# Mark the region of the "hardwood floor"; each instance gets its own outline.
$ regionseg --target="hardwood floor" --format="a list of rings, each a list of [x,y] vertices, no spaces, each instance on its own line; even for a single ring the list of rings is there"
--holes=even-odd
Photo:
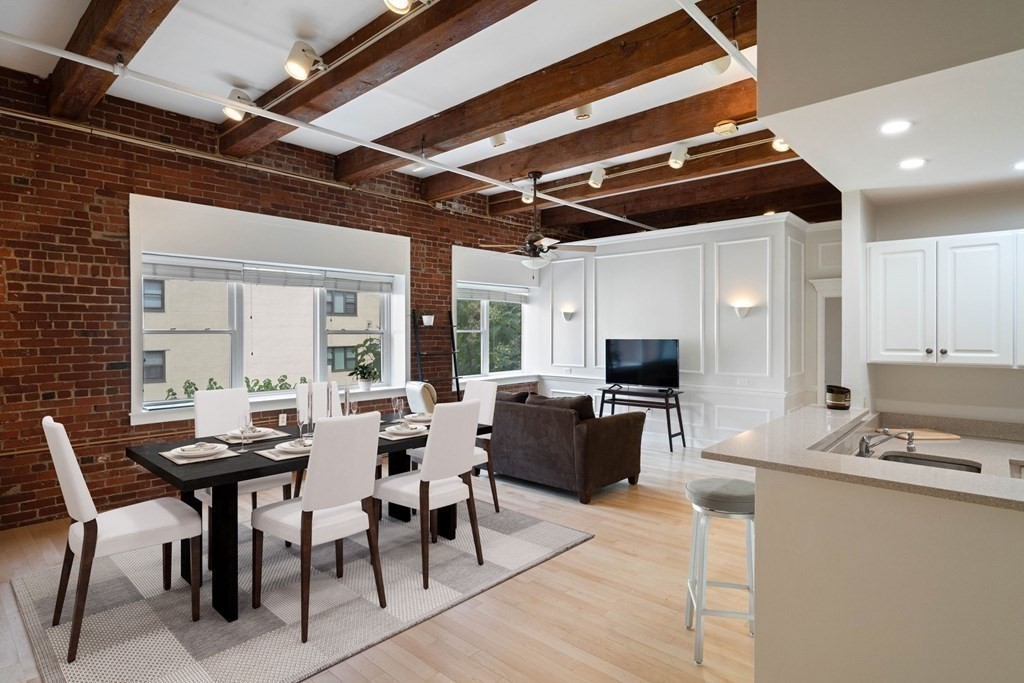
[[[595,534],[595,538],[339,664],[309,680],[319,683],[342,681],[550,680],[720,682],[739,683],[753,680],[753,640],[740,620],[709,618],[706,623],[704,665],[693,664],[693,633],[682,628],[685,581],[689,558],[691,511],[684,494],[685,481],[707,476],[730,476],[753,479],[752,469],[702,460],[695,448],[668,453],[663,439],[646,439],[639,487],[622,482],[595,493],[592,504],[582,506],[573,495],[498,477],[499,499],[507,508]],[[37,681],[37,673],[9,583],[12,577],[61,563],[67,522],[59,521],[0,532],[0,681]],[[716,519],[710,532],[709,575],[716,580],[745,581],[745,543],[742,523]],[[745,610],[745,596],[737,591],[710,589],[710,605]],[[474,486],[478,501],[490,500],[486,484]],[[261,505],[280,497],[280,491],[261,493]]]

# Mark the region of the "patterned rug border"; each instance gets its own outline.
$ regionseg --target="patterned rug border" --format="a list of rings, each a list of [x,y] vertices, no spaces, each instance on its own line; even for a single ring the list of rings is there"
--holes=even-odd
[[[593,539],[596,535],[569,526],[533,517],[539,521],[555,525],[582,535],[580,538],[539,558],[513,571],[508,575],[482,587],[474,593],[461,596],[453,602],[438,608],[386,636],[369,641],[366,645],[316,670],[288,679],[282,679],[281,683],[299,683],[406,631],[488,591],[528,571]],[[67,683],[57,660],[60,654],[52,651],[40,654],[36,645],[36,638],[41,643],[47,642],[46,627],[39,619],[27,619],[25,605],[32,605],[32,599],[24,582],[31,574],[15,576],[10,582],[15,596],[19,615],[25,628],[41,681],[45,683]],[[74,586],[75,575],[72,575],[70,588]]]

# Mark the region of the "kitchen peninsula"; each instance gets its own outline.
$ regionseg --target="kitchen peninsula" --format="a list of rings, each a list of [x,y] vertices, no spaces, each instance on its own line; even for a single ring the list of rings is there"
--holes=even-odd
[[[906,442],[893,439],[876,447],[875,458],[855,458],[858,439],[884,424],[885,417],[862,411],[833,411],[814,405],[705,449],[702,457],[756,467],[757,556],[757,641],[755,667],[758,682],[966,681],[1018,681],[1024,671],[1024,579],[1024,480],[1010,475],[1016,462],[1024,461],[1024,443],[1014,434],[1021,426],[1008,424],[999,441],[966,440],[960,445],[918,443],[918,451],[971,459],[973,449],[984,464],[981,474],[877,460],[880,453],[906,449]],[[1006,457],[1005,467],[994,467],[993,458]],[[915,424],[891,424],[912,429]]]

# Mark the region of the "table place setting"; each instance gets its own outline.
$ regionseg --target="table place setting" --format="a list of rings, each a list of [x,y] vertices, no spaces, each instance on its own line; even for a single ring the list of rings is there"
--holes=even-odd
[[[219,435],[216,438],[228,444],[245,444],[255,442],[285,438],[291,436],[289,433],[275,429],[266,427],[254,427],[245,427],[229,431],[225,434]]]
[[[428,429],[426,425],[418,424],[407,424],[401,423],[389,426],[379,433],[380,437],[389,440],[398,440],[423,436],[428,433]]]
[[[301,457],[305,457],[310,454],[313,443],[313,438],[305,437],[307,438],[299,438],[285,443],[279,444],[270,449],[254,451],[259,455],[277,461]]]
[[[228,446],[225,442],[219,444],[200,441],[195,443],[175,448],[169,451],[161,451],[160,454],[175,463],[181,465],[217,459],[238,456],[238,453],[228,450]]]

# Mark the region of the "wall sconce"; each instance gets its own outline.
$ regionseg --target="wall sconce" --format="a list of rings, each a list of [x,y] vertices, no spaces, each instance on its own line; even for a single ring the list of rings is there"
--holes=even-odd
[[[563,308],[561,312],[563,317],[566,322],[571,321],[575,313],[574,309],[567,308]]]
[[[739,319],[745,318],[751,308],[753,308],[753,304],[748,300],[743,299],[739,299],[730,303]]]

